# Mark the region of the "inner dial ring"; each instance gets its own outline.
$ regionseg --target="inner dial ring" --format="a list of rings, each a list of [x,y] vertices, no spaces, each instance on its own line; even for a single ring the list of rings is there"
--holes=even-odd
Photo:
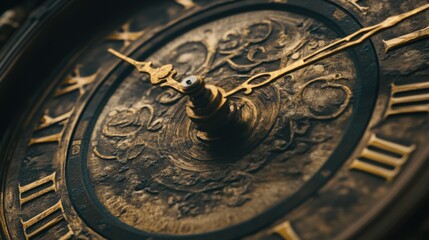
[[[352,52],[338,54],[280,79],[271,86],[255,90],[251,95],[238,94],[231,99],[243,116],[243,135],[233,139],[225,138],[221,145],[199,139],[195,129],[185,114],[186,99],[172,91],[151,86],[147,78],[122,65],[114,70],[106,79],[87,106],[72,139],[83,141],[80,156],[69,155],[66,169],[69,189],[77,210],[92,227],[106,237],[113,238],[126,234],[131,238],[181,236],[185,239],[215,239],[241,236],[257,226],[263,226],[290,210],[324,182],[346,158],[361,135],[369,118],[367,109],[372,109],[377,77],[376,70],[364,72],[365,64],[374,62],[372,51],[356,54]],[[288,4],[265,4],[266,9],[232,14],[207,23],[193,24],[194,28],[185,32],[149,55],[144,50],[149,43],[134,46],[136,59],[151,61],[157,66],[172,63],[182,77],[191,74],[203,75],[207,83],[222,87],[227,91],[254,74],[278,69],[324,46],[334,39],[359,27],[346,13],[336,26],[343,31],[339,34],[322,22],[332,21],[331,13],[336,9],[328,3],[322,3],[323,17],[306,10],[313,18],[295,13],[272,9],[296,10],[297,6],[311,8],[298,1],[289,1]],[[366,49],[373,50],[369,44],[363,44]],[[365,93],[359,90],[365,86]],[[347,128],[353,122],[353,129]],[[79,206],[92,206],[83,209]]]

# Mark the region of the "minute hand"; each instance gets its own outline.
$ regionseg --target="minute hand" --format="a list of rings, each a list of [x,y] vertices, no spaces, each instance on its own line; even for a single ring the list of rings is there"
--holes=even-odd
[[[252,76],[240,85],[226,93],[226,97],[234,94],[240,91],[246,91],[243,93],[248,94],[252,93],[253,89],[265,86],[286,75],[294,71],[302,68],[327,57],[337,53],[345,49],[358,45],[370,37],[381,31],[392,27],[398,24],[404,20],[419,13],[429,9],[429,4],[427,4],[408,12],[390,17],[378,24],[363,28],[343,38],[338,40],[315,52],[297,61],[290,65],[275,71],[262,73]],[[265,79],[256,83],[251,82],[256,81],[259,79]]]

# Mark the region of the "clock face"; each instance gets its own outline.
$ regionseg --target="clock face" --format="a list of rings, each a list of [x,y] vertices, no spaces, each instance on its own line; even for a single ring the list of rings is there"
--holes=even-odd
[[[385,236],[413,204],[395,205],[416,197],[409,186],[421,186],[420,178],[427,170],[429,127],[428,37],[429,4],[411,0],[401,2],[341,0],[329,1],[171,1],[144,4],[109,2],[106,13],[116,8],[129,10],[96,24],[74,44],[71,39],[59,50],[67,53],[46,72],[28,107],[9,123],[8,138],[2,145],[2,225],[5,239],[225,239],[365,239]],[[38,32],[55,23],[54,15],[64,16],[64,25],[69,16],[89,15],[97,6],[88,5],[68,4],[59,1],[52,7]],[[43,59],[52,55],[32,56],[34,69],[44,69]],[[27,45],[54,53],[49,45]],[[71,33],[79,35],[79,21]]]

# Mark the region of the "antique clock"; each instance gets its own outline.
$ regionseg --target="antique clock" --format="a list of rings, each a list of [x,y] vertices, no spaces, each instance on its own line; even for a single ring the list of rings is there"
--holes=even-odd
[[[1,237],[5,239],[270,239],[417,239],[425,235],[407,235],[407,223],[427,210],[429,159],[429,4],[426,0],[218,0],[107,1],[54,0],[42,2],[2,49],[0,57],[1,132],[0,161],[1,182],[0,209]]]

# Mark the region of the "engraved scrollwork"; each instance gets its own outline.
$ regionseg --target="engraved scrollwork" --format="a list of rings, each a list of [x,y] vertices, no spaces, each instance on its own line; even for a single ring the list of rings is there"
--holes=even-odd
[[[250,113],[246,123],[253,134],[234,140],[231,148],[217,149],[198,139],[185,112],[186,102],[182,95],[170,89],[159,89],[148,84],[148,76],[138,77],[136,81],[145,86],[144,95],[148,102],[128,108],[117,108],[109,113],[100,127],[98,138],[105,142],[94,147],[94,156],[100,160],[116,160],[122,164],[115,165],[110,161],[96,162],[105,167],[97,183],[120,180],[128,183],[122,189],[116,190],[122,195],[136,196],[126,201],[127,206],[141,206],[142,198],[148,206],[153,206],[151,215],[139,214],[128,213],[129,217],[154,216],[153,221],[163,218],[171,224],[171,232],[185,233],[178,226],[197,217],[203,219],[205,215],[216,216],[218,220],[214,225],[225,225],[229,220],[224,220],[225,211],[233,213],[243,207],[263,208],[258,204],[258,196],[271,187],[264,185],[274,179],[292,179],[297,182],[312,176],[305,171],[306,167],[326,160],[328,151],[318,151],[319,146],[334,149],[340,132],[325,131],[325,127],[335,128],[335,124],[344,125],[350,114],[354,74],[350,70],[351,63],[344,55],[338,57],[338,66],[322,62],[304,68],[283,77],[271,85],[254,91],[251,95],[239,94],[230,97],[240,111]],[[257,20],[227,22],[234,27],[216,26],[202,27],[195,33],[187,34],[149,59],[156,67],[170,62],[177,71],[177,78],[191,74],[202,75],[208,83],[221,87],[226,90],[234,88],[253,75],[278,69],[298,61],[308,54],[324,47],[336,35],[326,36],[324,25],[305,18],[271,17],[262,14]],[[149,221],[141,221],[139,227],[155,231]],[[275,185],[291,195],[293,191],[282,185]],[[124,163],[129,170],[123,172]],[[163,121],[154,116],[162,116]],[[313,167],[310,172],[319,167]],[[129,105],[129,100],[124,102]]]
[[[143,104],[139,102],[132,107],[114,110],[109,113],[106,123],[102,126],[102,135],[106,138],[110,140],[109,147],[104,147],[104,151],[108,151],[103,153],[99,150],[97,146],[94,146],[93,152],[98,157],[105,160],[117,160],[121,163],[125,163],[129,160],[132,160],[139,156],[143,151],[145,147],[145,139],[140,137],[141,131],[158,132],[162,127],[162,119],[154,119],[154,109],[151,105]]]
[[[337,117],[345,111],[349,104],[352,96],[352,92],[349,87],[338,83],[332,83],[335,81],[342,80],[346,80],[341,75],[337,74],[330,75],[314,79],[301,86],[296,96],[298,101],[302,101],[307,102],[307,113],[309,117],[314,119],[323,120],[332,119]],[[312,100],[306,101],[304,96],[307,89],[318,83],[322,84],[316,88],[321,92],[318,95],[318,101]],[[339,89],[343,91],[345,95],[344,99],[331,92],[335,89]],[[332,99],[320,99],[321,96],[331,96]],[[330,112],[327,115],[326,112]]]
[[[220,57],[216,60],[206,61],[213,63],[206,66],[202,74],[205,75],[226,65],[239,72],[246,72],[250,71],[264,63],[274,62],[282,58],[282,51],[278,50],[286,45],[286,36],[285,27],[280,23],[272,19],[268,19],[257,23],[249,25],[243,29],[234,29],[226,32],[218,42],[217,51]],[[267,45],[263,43],[269,39],[273,39],[274,44]],[[250,77],[249,74],[241,77]]]
[[[286,95],[291,95],[290,99],[293,103],[293,110],[289,109],[292,115],[279,116],[278,122],[284,127],[280,127],[272,146],[272,151],[279,152],[286,152],[288,157],[308,151],[311,145],[322,143],[332,138],[329,133],[324,134],[314,135],[308,138],[308,135],[312,135],[311,130],[314,120],[327,120],[334,119],[344,113],[349,106],[352,95],[351,89],[347,86],[340,83],[342,81],[351,81],[347,78],[343,77],[339,74],[329,74],[329,75],[312,79],[297,88],[296,92],[286,92]],[[311,70],[318,69],[318,65]]]
[[[166,105],[170,105],[175,103],[179,100],[182,99],[183,96],[175,91],[171,90],[167,90],[163,92],[156,97],[156,101],[162,104]]]
[[[324,46],[324,41],[314,39],[309,42],[305,41],[311,21],[295,22],[287,27],[275,20],[267,19],[239,29],[231,29],[225,32],[217,42],[203,39],[187,41],[176,47],[168,61],[173,63],[180,73],[192,73],[200,71],[207,76],[209,82],[215,76],[223,77],[223,85],[245,78],[273,67],[277,68],[280,62],[286,63],[298,59],[306,45],[310,51]],[[144,190],[151,194],[159,194],[162,189],[187,193],[183,195],[176,193],[169,196],[170,205],[177,207],[181,217],[202,214],[210,210],[210,206],[221,203],[231,207],[240,206],[251,199],[247,194],[252,187],[252,177],[251,172],[261,168],[266,163],[266,158],[253,158],[235,165],[240,165],[240,171],[223,169],[215,171],[216,177],[206,172],[200,173],[192,173],[171,165],[151,177],[151,181],[143,177],[135,190]],[[311,136],[312,120],[323,120],[335,118],[342,114],[349,104],[352,93],[348,87],[334,81],[344,79],[337,75],[331,75],[313,79],[293,89],[279,87],[291,103],[284,106],[282,111],[290,112],[295,109],[294,116],[288,115],[279,116],[277,121],[280,126],[273,137],[271,148],[272,152],[285,152],[283,161],[294,155],[306,152],[311,146],[328,140],[331,136]],[[120,160],[116,155],[112,156],[102,155],[94,149],[95,154],[102,159],[117,159],[123,162],[127,159],[134,159],[143,151],[144,143],[138,141],[139,132],[151,130],[150,125],[145,128],[138,121],[138,114],[144,109],[150,109],[149,124],[153,116],[153,108],[146,105],[144,108],[132,108],[110,113],[110,120],[103,126],[102,133],[105,138],[122,138],[116,142],[118,149],[128,149],[126,154]],[[306,92],[317,84],[319,91],[330,91],[334,89],[341,89],[346,95],[345,99],[338,98],[331,94],[320,94],[334,96],[332,101],[327,103],[326,108],[336,108],[330,105],[339,105],[335,112],[323,115],[326,109],[319,109],[311,104],[317,101],[306,101]],[[183,96],[170,89],[162,92],[156,97],[156,101],[163,105],[176,104]],[[211,199],[211,205],[189,204],[193,201],[198,202],[202,199]],[[288,27],[297,33],[292,36],[287,34]],[[152,165],[152,158],[146,158],[150,163],[148,167]],[[215,201],[214,196],[220,198]],[[219,192],[213,195],[213,191]],[[135,144],[130,148],[131,143]]]

